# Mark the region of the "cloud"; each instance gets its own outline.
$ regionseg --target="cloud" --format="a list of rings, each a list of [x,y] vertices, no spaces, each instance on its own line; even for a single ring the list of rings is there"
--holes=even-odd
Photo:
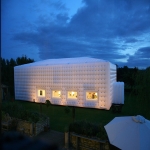
[[[137,66],[137,63],[140,68],[145,68],[145,66],[150,66],[150,47],[144,47],[139,49],[138,49],[134,55],[129,57],[127,65],[130,66]]]
[[[126,43],[135,43],[139,41],[135,38],[127,38],[125,42]]]
[[[66,6],[63,2],[59,0],[60,1],[57,1],[50,3],[50,7],[52,5],[56,8],[54,9],[61,10],[68,10]],[[48,2],[49,2],[49,1],[48,0]]]
[[[53,16],[49,21],[45,16],[39,16],[38,22],[43,22],[43,18],[45,17],[44,23],[37,25],[34,31],[26,32],[21,32],[15,35],[13,39],[27,44],[36,46],[39,51],[39,57],[42,59],[52,58],[71,57],[89,56],[108,60],[114,63],[119,63],[115,60],[127,59],[129,57],[127,64],[131,66],[138,65],[143,66],[147,64],[144,61],[150,60],[146,56],[148,53],[150,47],[138,49],[133,56],[128,56],[124,53],[121,52],[127,48],[129,43],[138,45],[139,38],[144,37],[144,34],[150,32],[150,1],[146,0],[137,1],[133,0],[124,0],[120,1],[116,0],[112,1],[100,0],[96,1],[88,0],[84,0],[85,5],[79,9],[75,15],[70,19],[66,12],[55,13],[51,14]],[[66,10],[65,4],[59,3],[53,3],[54,7]],[[122,44],[120,43],[124,43],[123,49],[120,49]],[[118,43],[115,39],[119,39]],[[140,59],[136,60],[140,55]]]

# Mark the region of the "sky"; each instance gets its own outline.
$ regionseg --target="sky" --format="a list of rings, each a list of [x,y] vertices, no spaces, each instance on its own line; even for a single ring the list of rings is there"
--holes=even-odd
[[[1,0],[1,54],[2,58],[8,59],[12,58],[15,59],[24,55],[36,61],[47,59],[81,57],[89,57],[107,60],[121,67],[126,66],[130,67],[147,68],[150,64],[150,0]]]

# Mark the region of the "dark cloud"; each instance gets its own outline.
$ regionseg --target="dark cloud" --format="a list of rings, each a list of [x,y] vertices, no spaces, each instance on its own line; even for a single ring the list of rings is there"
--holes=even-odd
[[[127,38],[125,42],[126,43],[134,43],[138,42],[138,40],[134,38]]]
[[[143,47],[145,48],[140,48],[136,53],[137,57],[139,57],[144,59],[147,58],[145,59],[150,59],[150,47]]]
[[[135,66],[136,67],[138,63],[138,66],[141,68],[145,68],[145,66],[150,66],[150,47],[144,47],[139,49],[138,49],[136,53],[132,56],[129,57],[127,64],[129,66],[133,66],[131,67]]]
[[[60,0],[57,1],[53,0],[40,0],[40,4],[43,5],[44,4],[48,6],[49,6],[49,8],[53,7],[58,10],[60,10],[67,11],[68,9],[65,4],[66,3],[64,3]],[[36,1],[37,1],[38,0],[36,0]],[[39,3],[38,2],[38,4],[39,4]]]
[[[83,0],[86,4],[86,6],[80,9],[77,14],[73,17],[70,24],[76,28],[83,29],[91,31],[93,28],[95,32],[87,32],[87,34],[92,33],[91,35],[106,36],[107,38],[107,35],[115,37],[116,36],[128,36],[134,34],[138,34],[149,29],[150,19],[150,5],[149,1],[138,2],[130,0],[130,1],[125,0],[119,1],[118,0],[110,1],[109,2],[104,0],[100,1]]]
[[[53,2],[49,4],[52,5],[58,10],[68,10],[66,6],[63,2],[59,0],[60,1]],[[50,2],[50,1],[49,0],[49,2]]]
[[[145,33],[150,32],[150,1],[148,0],[134,1],[136,0],[124,0],[120,1],[116,0],[111,1],[101,0],[94,1],[92,0],[84,0],[85,5],[77,11],[77,13],[70,19],[67,13],[63,13],[53,14],[53,20],[47,22],[47,24],[41,24],[35,28],[34,32],[24,32],[16,34],[13,39],[20,41],[27,44],[36,46],[39,51],[39,57],[42,59],[52,58],[71,57],[89,56],[108,60],[116,64],[116,59],[127,59],[127,55],[121,53],[120,46],[121,48],[121,42],[124,41],[124,45],[122,49],[125,50],[128,45],[125,44],[139,43],[139,38],[137,38]],[[149,51],[149,47],[145,47],[138,50],[133,56],[129,56],[128,62],[127,64],[131,66],[138,65],[143,66],[147,66],[148,57]],[[60,3],[53,3],[54,6],[62,9],[66,9],[64,4]],[[115,41],[116,38],[121,39],[120,43]],[[38,22],[42,22],[42,17],[40,17]],[[46,18],[44,21],[46,22]]]

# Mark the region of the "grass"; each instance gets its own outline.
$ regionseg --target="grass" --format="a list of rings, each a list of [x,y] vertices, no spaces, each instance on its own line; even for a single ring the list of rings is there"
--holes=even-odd
[[[111,121],[114,117],[121,116],[128,116],[141,114],[141,112],[135,111],[134,107],[135,103],[135,100],[133,96],[131,98],[129,94],[126,94],[125,99],[125,103],[122,109],[122,112],[120,113],[112,113],[112,111],[110,110],[105,110],[89,108],[84,108],[76,107],[75,121],[76,120],[85,120],[89,122],[106,124]],[[52,130],[61,131],[59,132],[64,132],[65,128],[72,122],[72,113],[66,114],[65,111],[66,106],[64,106],[52,105],[48,107],[44,104],[42,104],[42,113],[47,115],[50,119],[50,125]],[[15,101],[20,104],[21,104],[27,109],[40,112],[40,104],[31,102],[21,101]],[[150,119],[150,117],[149,115],[147,119]]]
[[[65,127],[69,125],[72,121],[72,114],[71,112],[68,114],[65,113],[65,106],[61,106],[53,105],[49,107],[46,107],[46,105],[42,104],[42,113],[43,113],[50,117],[50,123],[51,129],[59,131],[64,132]],[[89,122],[98,123],[106,123],[108,122],[117,115],[118,116],[122,115],[120,114],[114,114],[110,111],[105,110],[101,110],[88,108],[81,108],[77,107],[76,110],[75,119],[78,120],[85,120]],[[19,103],[23,104],[26,109],[34,110],[39,111],[40,111],[40,104],[35,103],[27,102],[18,101],[17,103]]]

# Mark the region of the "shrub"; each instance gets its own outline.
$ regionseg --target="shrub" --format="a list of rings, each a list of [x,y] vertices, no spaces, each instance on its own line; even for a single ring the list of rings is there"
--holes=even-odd
[[[102,124],[98,124],[90,123],[86,121],[77,121],[75,122],[70,124],[69,129],[70,132],[74,132],[81,135],[89,137],[98,138],[102,140],[107,140],[107,135],[103,125]]]
[[[46,116],[43,114],[41,114],[37,112],[27,110],[21,105],[14,102],[13,103],[11,102],[4,102],[2,106],[3,114],[7,113],[12,117],[24,120],[35,123],[39,121],[42,121],[46,119]]]
[[[48,100],[46,100],[45,103],[48,108],[51,104],[52,103]]]

